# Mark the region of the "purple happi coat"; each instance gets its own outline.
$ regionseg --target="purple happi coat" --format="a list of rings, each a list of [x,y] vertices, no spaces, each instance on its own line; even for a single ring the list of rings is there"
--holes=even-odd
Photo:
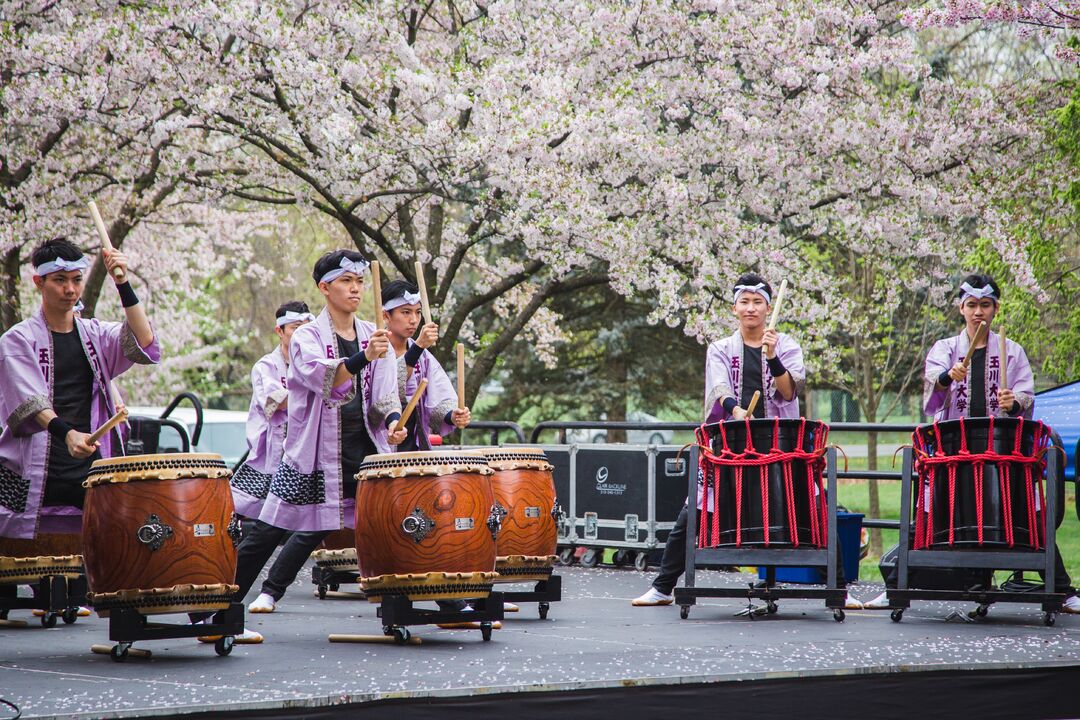
[[[231,486],[236,512],[247,517],[258,517],[267,496],[272,478],[281,460],[287,423],[287,410],[282,406],[288,397],[287,374],[288,366],[280,346],[261,358],[254,366],[251,373],[252,393],[247,424],[248,458],[238,469],[231,480]]]
[[[744,343],[741,332],[737,331],[729,337],[713,342],[708,348],[706,364],[704,414],[706,424],[733,419],[723,407],[723,401],[729,397],[735,397],[740,407],[745,408],[752,398],[741,398],[742,384],[742,364],[744,352]],[[794,381],[795,393],[791,400],[785,400],[776,387],[763,350],[762,355],[762,375],[764,411],[766,417],[799,418],[799,405],[798,396],[805,387],[806,376],[801,347],[790,335],[778,334],[777,355]],[[698,508],[703,507],[705,492],[704,485],[698,484]],[[713,510],[712,490],[711,486],[708,490],[708,510]]]
[[[421,379],[428,379],[428,384],[424,396],[415,409],[417,419],[414,429],[414,439],[416,447],[420,450],[431,450],[429,433],[445,436],[456,430],[453,424],[444,422],[446,415],[457,407],[456,392],[445,371],[432,354],[425,349],[413,371],[409,372],[403,355],[397,358],[399,399],[403,407],[415,392]],[[407,346],[411,347],[414,343],[410,339]]]
[[[930,350],[925,362],[924,385],[924,411],[938,422],[968,416],[970,403],[970,375],[962,382],[953,382],[947,388],[940,390],[936,389],[937,378],[966,356],[970,342],[966,330],[958,335],[937,341]],[[1012,415],[1032,419],[1034,405],[1034,381],[1029,361],[1022,346],[1010,340],[1006,340],[1006,367],[1007,381],[1016,398],[1018,410],[1014,410]],[[984,387],[986,394],[986,407],[989,415],[1003,417],[1008,416],[999,406],[997,396],[999,388],[1001,359],[999,335],[992,332],[988,334]]]
[[[325,308],[315,320],[296,329],[290,345],[291,360],[288,373],[288,425],[281,462],[272,480],[259,519],[274,526],[295,531],[333,530],[354,527],[355,499],[343,497],[343,480],[341,476],[340,409],[360,390],[366,411],[366,428],[379,453],[391,452],[385,420],[391,414],[401,410],[397,389],[396,362],[392,356],[369,363],[359,375],[336,387],[332,385],[337,368],[345,359],[338,357],[337,342],[328,312]],[[373,324],[353,318],[361,351],[365,348],[375,328]]]
[[[40,308],[31,317],[17,324],[0,337],[0,419],[4,425],[0,437],[0,536],[27,539],[35,537],[38,532],[81,532],[81,511],[73,506],[42,507],[49,449],[49,435],[34,419],[35,414],[52,407],[55,361],[51,334]],[[74,322],[93,373],[91,423],[95,428],[104,424],[115,412],[109,387],[110,381],[136,364],[156,364],[161,358],[156,336],[146,348],[141,347],[126,322],[107,322],[76,317]],[[107,459],[123,450],[114,446],[115,435],[109,432],[100,441],[101,456]]]

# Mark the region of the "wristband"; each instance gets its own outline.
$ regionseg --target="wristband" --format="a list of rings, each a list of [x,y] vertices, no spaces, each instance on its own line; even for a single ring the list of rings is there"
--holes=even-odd
[[[738,402],[736,398],[732,397],[728,397],[723,400],[722,405],[724,409],[729,415],[732,414],[734,409],[738,406]]]
[[[938,380],[938,384],[944,387],[948,387],[953,381],[948,371],[944,371],[939,375]]]
[[[120,297],[122,306],[125,308],[131,307],[139,303],[139,300],[133,288],[131,287],[130,282],[124,281],[126,282],[116,285],[116,287]]]
[[[61,441],[66,441],[67,434],[73,429],[71,425],[58,416],[50,421],[47,427],[49,434]]]
[[[405,364],[411,367],[415,367],[424,352],[424,348],[420,347],[419,345],[414,343],[407,350],[404,355]]]
[[[447,412],[444,418],[444,424],[449,425],[453,425],[453,410]]]
[[[344,362],[345,367],[352,375],[357,375],[370,363],[364,351],[360,351],[346,359]]]
[[[771,358],[767,358],[767,362],[770,372],[774,378],[777,378],[788,372],[778,356]]]
[[[385,422],[386,429],[390,429],[393,425],[401,416],[401,412],[394,412],[387,416]]]

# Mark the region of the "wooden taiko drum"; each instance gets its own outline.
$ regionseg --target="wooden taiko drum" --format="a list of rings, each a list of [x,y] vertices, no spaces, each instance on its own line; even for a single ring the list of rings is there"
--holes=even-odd
[[[492,483],[496,512],[503,517],[496,545],[498,583],[540,580],[550,579],[556,559],[557,529],[556,523],[557,503],[552,473],[554,467],[541,449],[511,447],[480,450],[494,472]]]
[[[350,529],[341,529],[330,533],[320,544],[319,548],[312,552],[311,557],[319,567],[327,571],[355,573],[359,572],[359,568],[355,543],[355,531]]]
[[[240,530],[228,483],[231,473],[219,455],[178,453],[111,458],[94,462],[84,485],[87,489],[83,520],[83,537],[86,569],[90,591],[88,598],[100,616],[107,617],[112,609],[127,606],[145,615],[227,609],[235,592],[236,550]]]
[[[500,523],[491,489],[491,470],[481,455],[449,452],[415,452],[369,456],[359,468],[356,510],[356,545],[361,577],[361,586],[370,602],[379,602],[384,595],[403,595],[412,600],[424,600],[487,597],[495,577],[495,546]]]
[[[81,536],[74,534],[49,534],[39,533],[34,539],[0,538],[0,585],[37,583],[43,577],[59,575],[74,579],[83,574],[83,562]]]

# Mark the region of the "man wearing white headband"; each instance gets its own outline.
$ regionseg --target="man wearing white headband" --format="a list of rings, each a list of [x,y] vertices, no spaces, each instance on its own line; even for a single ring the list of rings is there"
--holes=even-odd
[[[85,490],[81,487],[93,460],[121,454],[121,438],[115,430],[93,443],[89,435],[117,412],[109,388],[112,380],[136,364],[157,364],[161,351],[143,307],[127,279],[128,261],[119,250],[104,250],[104,265],[117,288],[125,317],[124,322],[107,322],[75,316],[90,261],[75,245],[65,239],[53,239],[39,244],[32,253],[33,283],[42,297],[40,308],[30,317],[11,328],[0,339],[0,426],[0,538],[14,538],[16,542],[0,539],[0,555],[35,555],[33,537],[72,534],[72,551],[77,552]],[[21,541],[25,551],[15,548]]]
[[[761,394],[754,411],[754,418],[796,418],[800,416],[798,396],[805,386],[805,372],[801,347],[794,338],[766,327],[774,293],[770,284],[757,273],[746,273],[737,280],[732,290],[732,312],[738,322],[738,329],[731,335],[709,345],[706,362],[704,417],[706,423],[746,419],[748,405],[756,391]],[[633,601],[636,606],[670,605],[673,601],[673,590],[685,568],[687,508],[683,507],[668,537],[659,574],[648,591]],[[698,507],[713,509],[713,495],[699,484]],[[842,562],[838,562],[838,586],[845,587],[842,569]],[[854,610],[862,606],[859,602],[849,597],[846,606]]]

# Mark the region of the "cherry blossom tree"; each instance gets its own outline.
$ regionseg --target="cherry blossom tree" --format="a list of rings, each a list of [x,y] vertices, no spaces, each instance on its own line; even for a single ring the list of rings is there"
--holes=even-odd
[[[1025,35],[1039,35],[1043,37],[1054,37],[1075,38],[1080,28],[1080,4],[1073,0],[945,0],[939,4],[919,8],[907,14],[905,20],[916,27],[953,27],[973,23],[1013,25]],[[1062,41],[1057,47],[1058,56],[1069,62],[1080,62],[1080,56],[1075,45],[1071,46]]]

